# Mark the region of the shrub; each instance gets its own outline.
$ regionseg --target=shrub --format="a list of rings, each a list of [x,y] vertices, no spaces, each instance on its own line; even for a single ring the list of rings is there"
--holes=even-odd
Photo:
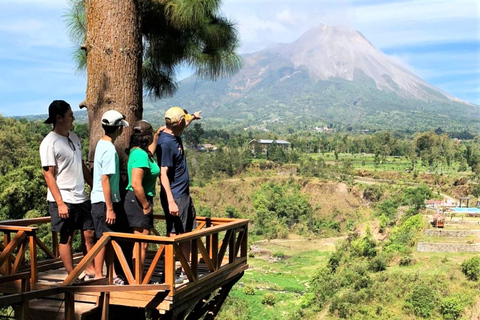
[[[413,289],[413,291],[407,298],[405,302],[404,308],[412,311],[416,317],[429,318],[432,314],[435,306],[436,298],[436,294],[430,285],[423,283],[416,285]]]
[[[243,292],[246,295],[255,295],[255,288],[253,286],[249,285],[248,285],[244,287]]]
[[[472,258],[464,261],[461,266],[462,267],[462,271],[469,280],[476,281],[480,278],[480,257],[474,257]]]
[[[399,263],[400,266],[408,266],[413,265],[415,261],[414,260],[411,256],[404,256],[400,258]]]
[[[372,237],[366,236],[365,237],[352,241],[351,246],[352,254],[353,254],[360,257],[372,257],[376,256],[377,253],[376,248],[376,242]]]
[[[383,186],[379,185],[369,185],[364,189],[363,194],[363,198],[369,201],[373,202],[377,202],[381,199],[385,192],[385,188]]]
[[[381,202],[377,203],[375,207],[375,211],[377,216],[385,215],[389,220],[394,220],[396,217],[397,213],[397,209],[399,205],[396,200],[390,199],[386,199]]]
[[[262,304],[268,305],[270,306],[274,306],[276,303],[276,296],[272,293],[266,293],[262,298]]]
[[[317,271],[312,278],[309,284],[310,284],[311,289],[314,294],[316,301],[318,307],[323,307],[327,302],[337,291],[341,286],[341,277],[331,272],[332,271],[325,267]]]
[[[442,300],[440,306],[440,311],[443,316],[444,319],[449,320],[455,320],[459,318],[462,313],[464,309],[463,303],[461,299],[457,297],[447,297],[443,299]]]
[[[388,256],[383,254],[382,254],[372,258],[369,262],[369,270],[373,271],[374,272],[378,272],[386,270],[389,260]]]
[[[286,258],[285,257],[285,254],[281,252],[274,252],[272,256],[275,258],[282,259]]]
[[[241,216],[239,210],[235,207],[230,205],[226,207],[225,210],[226,215],[230,218],[237,218],[235,219],[241,218]]]

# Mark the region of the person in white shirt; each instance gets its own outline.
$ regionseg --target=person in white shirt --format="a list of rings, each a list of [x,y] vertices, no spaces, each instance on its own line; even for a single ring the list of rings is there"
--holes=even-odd
[[[62,100],[54,100],[49,107],[49,118],[43,122],[54,125],[52,131],[45,137],[40,146],[40,155],[44,178],[48,188],[47,199],[51,221],[52,230],[60,234],[59,249],[60,256],[68,275],[73,271],[72,241],[76,230],[82,230],[82,246],[86,254],[95,244],[93,221],[91,215],[91,206],[90,201],[85,191],[85,182],[92,186],[92,175],[83,161],[80,140],[76,134],[70,131],[73,127],[74,116],[69,104]],[[86,278],[94,278],[94,266],[91,262],[86,269]]]

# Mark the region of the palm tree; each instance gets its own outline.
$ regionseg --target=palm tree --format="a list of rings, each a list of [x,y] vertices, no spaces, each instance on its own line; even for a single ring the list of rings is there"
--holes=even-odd
[[[114,108],[126,115],[127,119],[132,122],[141,119],[143,110],[142,103],[143,91],[158,98],[174,94],[177,88],[175,77],[177,69],[185,64],[193,68],[199,77],[212,79],[233,74],[241,68],[241,60],[235,52],[239,42],[234,24],[218,14],[222,0],[72,0],[71,8],[67,16],[67,21],[71,37],[78,45],[75,56],[79,70],[87,70],[87,96],[81,107],[87,107],[90,130],[90,159],[93,159],[94,147],[103,133],[100,124],[100,118],[104,111]],[[130,135],[128,131],[119,140],[119,152],[121,159]]]

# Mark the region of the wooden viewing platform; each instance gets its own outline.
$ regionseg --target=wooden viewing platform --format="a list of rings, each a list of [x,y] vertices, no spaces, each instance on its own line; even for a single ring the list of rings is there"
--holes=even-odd
[[[12,306],[16,319],[103,319],[125,319],[128,312],[139,311],[144,318],[146,311],[154,319],[212,319],[217,315],[231,288],[242,276],[247,267],[247,251],[248,219],[209,218],[197,217],[198,226],[194,231],[173,237],[160,236],[156,230],[152,229],[154,235],[139,235],[109,232],[104,235],[86,255],[75,253],[74,260],[77,265],[68,277],[59,256],[57,233],[51,232],[51,242],[47,245],[38,238],[39,230],[50,230],[50,217],[7,221],[0,221],[0,231],[3,235],[3,240],[0,244],[0,306]],[[88,263],[92,261],[102,248],[106,248],[106,258],[107,278],[82,282],[78,281],[84,272]],[[128,284],[124,286],[114,285],[112,275],[114,256],[118,259],[121,268]],[[145,266],[138,260],[141,242],[149,244]],[[179,284],[175,284],[175,277],[181,264],[188,279]],[[192,250],[189,257],[184,257],[179,244],[190,241]],[[155,215],[155,219],[164,219],[164,216]],[[132,255],[133,246],[133,259],[126,258]]]

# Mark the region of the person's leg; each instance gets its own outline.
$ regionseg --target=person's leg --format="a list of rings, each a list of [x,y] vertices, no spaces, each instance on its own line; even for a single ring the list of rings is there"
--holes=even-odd
[[[95,244],[95,235],[94,230],[82,230],[82,250],[84,254],[84,256],[92,249]],[[88,275],[92,275],[96,274],[96,271],[93,260],[92,262],[91,262],[87,265],[86,270],[85,270]]]
[[[72,214],[69,218],[65,219],[60,218],[58,211],[58,205],[54,202],[48,202],[48,207],[51,218],[51,225],[52,231],[57,232],[60,236],[58,247],[59,245],[59,254],[62,261],[68,275],[73,271],[73,264],[72,245],[73,239],[75,232],[75,221]],[[70,211],[71,209],[70,204],[66,203]]]
[[[70,274],[73,270],[73,265],[72,244],[72,240],[74,235],[74,231],[61,231],[60,233],[59,250],[60,257],[63,263],[66,270],[67,274]]]
[[[95,244],[95,229],[91,213],[91,204],[89,200],[83,203],[75,205],[76,213],[79,218],[79,224],[81,225],[82,233],[82,237],[81,241],[82,245],[82,249],[84,256],[92,249]],[[95,275],[96,272],[93,260],[87,266],[85,271],[89,275]]]
[[[103,235],[103,231],[108,231],[106,228],[105,215],[106,207],[104,202],[98,202],[91,205],[91,216],[94,224],[95,230],[95,240],[100,239]],[[94,266],[95,270],[94,274],[94,279],[100,279],[104,277],[103,272],[105,253],[105,247],[99,251],[95,257],[94,262]]]
[[[146,251],[148,244],[149,243],[143,243],[143,242],[138,245],[142,246],[140,248],[140,257],[138,256],[138,252],[136,249],[138,244],[136,243],[134,247],[133,254],[133,260],[139,260],[140,262],[140,269],[143,270],[143,266],[144,266],[146,255]],[[151,230],[139,227],[134,227],[133,230],[134,234],[139,234],[148,235],[150,231]],[[134,263],[134,267],[136,265],[135,261]]]
[[[179,214],[178,219],[175,224],[175,229],[177,234],[180,234],[192,231],[196,224],[196,214],[191,197],[188,195],[175,200],[178,206],[179,210]],[[180,243],[181,251],[189,263],[191,259],[190,255],[191,251],[191,241]]]
[[[146,248],[147,250],[148,243],[140,243],[141,247],[140,254],[141,252],[140,260],[142,264],[143,265],[145,261],[146,253]],[[134,234],[138,234],[149,235],[150,230],[148,229],[137,227],[132,229],[134,230]],[[134,254],[134,258],[137,258],[135,254],[135,251]]]

